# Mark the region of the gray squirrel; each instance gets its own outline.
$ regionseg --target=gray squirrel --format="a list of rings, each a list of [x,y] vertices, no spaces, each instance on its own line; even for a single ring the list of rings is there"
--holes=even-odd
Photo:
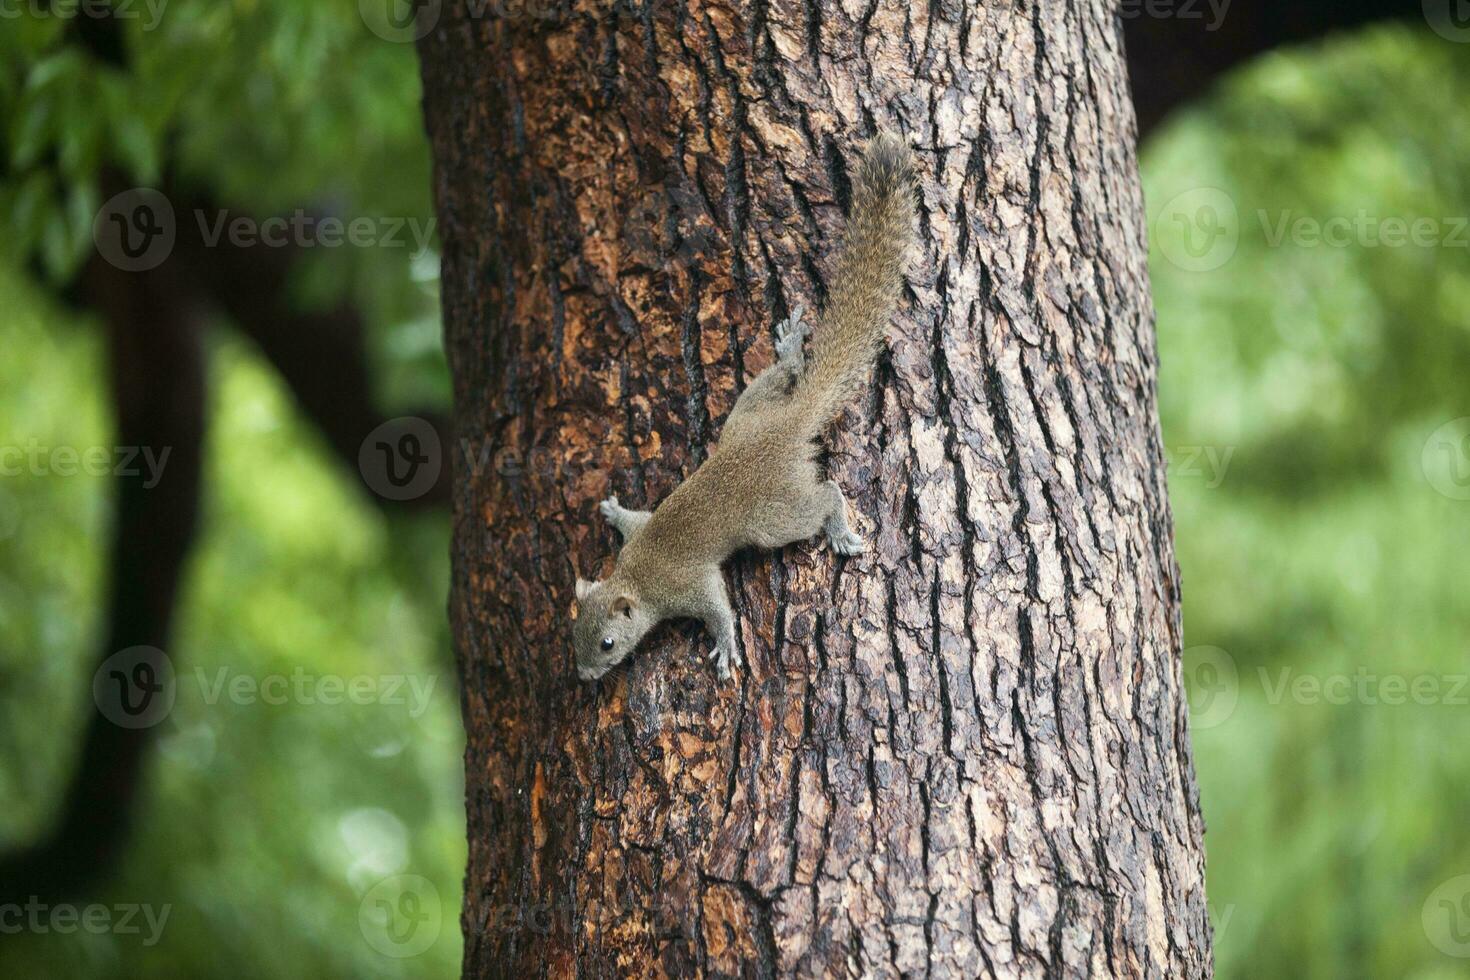
[[[670,618],[699,618],[713,637],[720,678],[726,679],[738,657],[734,616],[720,566],[730,555],[746,547],[773,549],[823,533],[836,554],[859,555],[866,545],[848,524],[845,497],[836,483],[823,478],[816,463],[816,439],[865,384],[900,296],[904,254],[913,236],[915,177],[911,149],[892,134],[880,133],[866,145],[853,178],[850,218],[826,307],[814,332],[804,323],[800,307],[776,329],[777,362],[760,374],[739,397],[709,458],[652,512],[625,509],[613,495],[599,509],[624,540],[611,575],[599,583],[577,579],[573,630],[578,676],[596,680],[627,657],[653,625]],[[812,332],[811,358],[804,358],[803,339]]]

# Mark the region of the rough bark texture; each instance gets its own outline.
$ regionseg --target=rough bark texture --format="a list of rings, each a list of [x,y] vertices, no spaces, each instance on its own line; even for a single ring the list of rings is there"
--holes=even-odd
[[[1156,371],[1143,216],[1119,23],[1103,0],[1023,4],[662,0],[594,5],[561,10],[448,3],[421,44],[444,254],[443,295],[456,409],[452,617],[463,677],[469,850],[463,923],[468,976],[674,975],[1201,976],[1211,970],[1200,820],[1181,679],[1178,589],[1154,396]],[[716,683],[707,638],[690,626],[660,629],[626,671],[595,686],[575,682],[567,618],[575,572],[597,573],[615,543],[594,505],[612,491],[628,506],[653,506],[702,460],[742,385],[772,360],[771,324],[798,302],[819,305],[840,231],[852,148],[879,124],[904,132],[921,157],[921,244],[910,261],[909,290],[868,398],[850,408],[831,439],[830,472],[847,491],[873,550],[846,562],[810,545],[736,559],[729,569],[747,664],[728,685]]]

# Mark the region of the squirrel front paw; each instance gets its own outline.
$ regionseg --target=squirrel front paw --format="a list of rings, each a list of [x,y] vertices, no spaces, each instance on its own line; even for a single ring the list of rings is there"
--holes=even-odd
[[[729,680],[731,676],[731,665],[740,663],[740,655],[732,638],[731,640],[718,643],[711,655],[711,659],[716,661],[719,680]]]
[[[618,514],[622,509],[616,495],[611,495],[599,504],[599,508],[603,516],[609,520],[616,520]]]

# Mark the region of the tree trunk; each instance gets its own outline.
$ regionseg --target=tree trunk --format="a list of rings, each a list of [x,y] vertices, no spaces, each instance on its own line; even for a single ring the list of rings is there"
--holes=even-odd
[[[840,4],[649,0],[552,10],[447,2],[421,43],[444,258],[442,284],[457,433],[451,613],[463,678],[469,853],[463,921],[467,976],[860,974],[1201,976],[1211,972],[1202,837],[1181,678],[1178,589],[1155,400],[1156,367],[1143,212],[1120,30],[1109,4]],[[870,553],[844,562],[810,544],[729,564],[746,665],[723,685],[705,658],[711,640],[692,626],[659,629],[625,671],[592,686],[574,679],[568,615],[575,575],[600,572],[615,547],[595,503],[612,491],[628,506],[654,506],[704,458],[740,388],[773,359],[771,325],[796,304],[820,305],[843,220],[851,153],[879,125],[900,131],[919,153],[922,213],[906,298],[868,397],[849,408],[830,439],[830,472],[851,498]]]

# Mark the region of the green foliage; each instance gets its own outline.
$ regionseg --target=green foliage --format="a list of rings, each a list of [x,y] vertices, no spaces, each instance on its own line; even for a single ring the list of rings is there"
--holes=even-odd
[[[1160,392],[1185,599],[1186,677],[1192,686],[1193,741],[1208,828],[1209,894],[1221,976],[1462,976],[1466,962],[1435,947],[1424,922],[1445,910],[1425,907],[1437,886],[1470,870],[1470,839],[1460,832],[1470,799],[1470,689],[1464,686],[1470,598],[1462,584],[1470,539],[1470,500],[1454,499],[1455,473],[1435,468],[1433,434],[1446,422],[1470,414],[1463,377],[1470,355],[1469,124],[1451,107],[1470,86],[1470,52],[1424,32],[1385,28],[1309,50],[1272,54],[1231,80],[1215,98],[1182,117],[1149,146],[1143,166],[1153,241],[1152,271],[1159,318]],[[1184,194],[1200,187],[1222,191],[1235,211],[1201,270],[1185,247],[1187,227],[1199,253],[1209,221]],[[1428,219],[1421,242],[1396,243],[1392,220]],[[1335,217],[1333,243],[1316,240]],[[1395,692],[1418,681],[1423,698]]]
[[[172,658],[179,695],[158,736],[126,861],[96,901],[170,907],[161,938],[81,931],[0,937],[0,976],[446,976],[458,969],[458,913],[465,853],[458,697],[445,620],[447,516],[387,519],[332,455],[259,355],[222,325],[209,334],[209,433],[201,534],[184,582]],[[88,252],[105,169],[140,187],[169,183],[240,215],[290,215],[296,208],[429,222],[428,168],[413,47],[374,37],[353,5],[271,0],[186,4],[170,1],[155,22],[148,13],[121,22],[126,64],[112,65],[83,46],[77,20],[28,13],[0,28],[0,213],[0,447],[112,447],[102,339],[86,318],[65,312],[35,283],[64,284]],[[48,823],[71,772],[101,635],[111,510],[110,479],[43,468],[0,477],[0,800],[0,848],[34,838]],[[352,301],[369,321],[375,383],[384,408],[446,406],[447,386],[437,329],[436,257],[390,247],[309,248],[290,295],[303,308]],[[379,952],[359,918],[375,914],[373,884],[401,873],[425,876],[438,893],[437,937],[425,952],[402,959]],[[323,704],[323,678],[376,685],[377,696]],[[303,676],[308,695],[270,704],[266,683],[294,685]]]
[[[180,604],[182,617],[170,656],[177,674],[178,701],[158,730],[154,765],[124,866],[97,901],[172,907],[159,942],[145,946],[142,935],[6,935],[0,969],[6,976],[450,976],[459,961],[457,912],[464,855],[458,698],[444,617],[447,520],[440,516],[388,523],[320,443],[267,366],[240,343],[222,336],[211,354],[212,405],[203,531]],[[44,826],[70,768],[98,643],[109,503],[105,478],[28,472],[0,480],[0,506],[11,522],[0,530],[0,669],[7,681],[0,733],[0,841],[27,840]],[[97,336],[63,329],[32,314],[1,321],[0,426],[10,445],[110,446]],[[432,880],[440,897],[439,936],[427,952],[405,960],[385,957],[370,946],[358,924],[360,905],[376,880],[413,873]],[[375,682],[382,696],[360,704],[269,700],[271,688],[237,700],[226,684],[298,676]],[[19,285],[6,275],[0,289],[10,293]]]
[[[419,73],[411,45],[383,41],[364,25],[356,4],[313,3],[306,0],[243,0],[203,3],[133,0],[119,21],[124,65],[112,64],[79,40],[85,17],[37,16],[26,3],[0,34],[0,238],[0,258],[20,267],[35,261],[55,284],[70,280],[92,245],[92,225],[101,202],[100,173],[110,167],[128,186],[155,187],[168,175],[178,188],[205,195],[219,208],[263,218],[299,209],[430,221],[428,153],[419,111]],[[349,296],[371,315],[385,383],[395,395],[445,398],[433,295],[421,286],[437,263],[423,263],[416,278],[402,248],[315,248],[292,289],[303,307],[322,307]],[[382,348],[412,342],[412,358],[395,357]]]

